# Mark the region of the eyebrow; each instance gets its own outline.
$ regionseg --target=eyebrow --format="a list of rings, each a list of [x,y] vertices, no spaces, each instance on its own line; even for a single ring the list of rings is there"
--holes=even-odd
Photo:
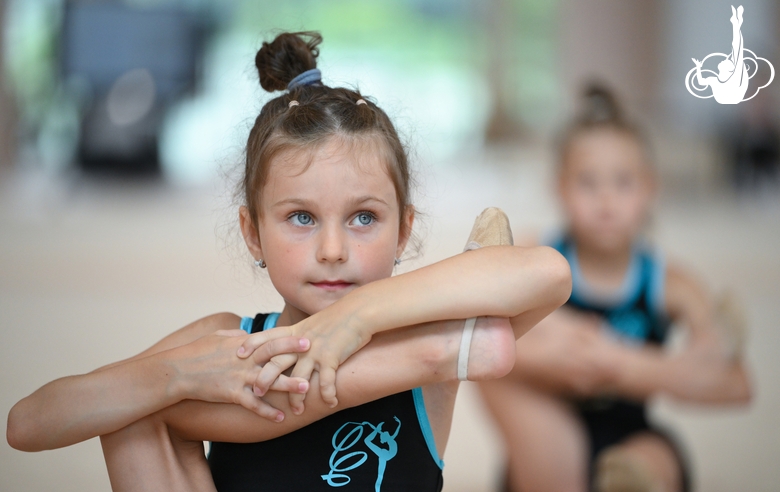
[[[271,205],[271,208],[274,208],[292,204],[307,208],[311,207],[315,202],[301,198],[288,198],[279,201]],[[365,196],[355,197],[348,202],[352,206],[361,205],[368,202],[377,202],[389,207],[390,205],[384,200],[378,197],[371,195],[363,195]]]

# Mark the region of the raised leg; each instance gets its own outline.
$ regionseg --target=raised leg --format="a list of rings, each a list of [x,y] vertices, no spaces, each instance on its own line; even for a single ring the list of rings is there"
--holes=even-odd
[[[109,435],[101,436],[101,442],[113,492],[164,490],[174,492],[216,492],[201,441],[184,441],[170,434],[167,426],[154,414]]]
[[[508,462],[507,492],[585,492],[587,488],[587,444],[584,430],[569,406],[554,395],[547,394],[506,379],[480,383],[480,389],[485,403],[505,440]]]

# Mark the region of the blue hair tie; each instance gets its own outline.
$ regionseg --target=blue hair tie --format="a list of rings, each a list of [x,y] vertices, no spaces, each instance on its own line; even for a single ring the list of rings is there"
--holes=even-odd
[[[306,71],[298,75],[289,82],[287,86],[288,91],[292,90],[298,87],[312,85],[321,82],[321,72],[318,68],[314,68]]]

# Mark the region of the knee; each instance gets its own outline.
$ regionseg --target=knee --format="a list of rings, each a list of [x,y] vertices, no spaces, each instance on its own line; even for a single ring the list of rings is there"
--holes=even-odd
[[[100,436],[101,442],[104,449],[118,445],[125,446],[135,443],[159,443],[163,441],[170,442],[170,437],[167,425],[157,414],[153,414],[136,421],[123,428],[108,434]]]

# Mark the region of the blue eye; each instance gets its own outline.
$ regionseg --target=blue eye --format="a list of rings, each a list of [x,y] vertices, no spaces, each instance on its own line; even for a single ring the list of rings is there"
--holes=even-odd
[[[303,212],[296,212],[291,215],[288,219],[293,225],[298,226],[308,226],[313,223],[313,219],[311,215],[307,213]]]
[[[352,222],[354,226],[355,225],[363,226],[367,226],[373,223],[376,217],[371,213],[367,212],[361,212],[355,216]]]

